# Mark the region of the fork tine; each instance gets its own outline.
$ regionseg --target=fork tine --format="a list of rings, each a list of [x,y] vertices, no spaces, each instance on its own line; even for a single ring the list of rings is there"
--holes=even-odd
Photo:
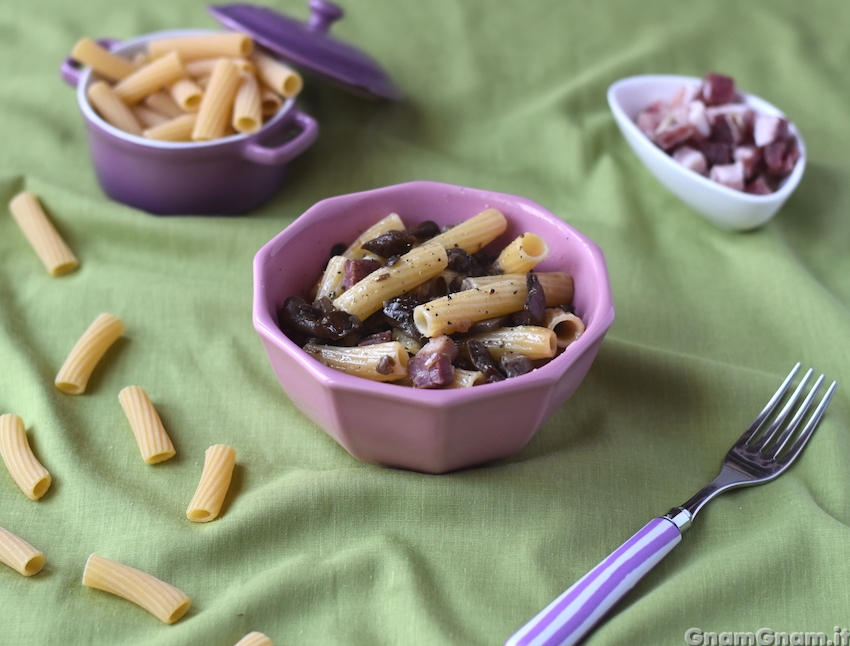
[[[803,377],[793,393],[782,409],[760,439],[760,446],[758,450],[763,451],[772,440],[777,431],[784,422],[791,410],[795,405],[806,386],[814,370],[809,369]]]
[[[763,410],[759,413],[751,424],[738,440],[734,446],[739,448],[747,444],[759,430],[764,422],[785,394],[801,366],[799,361],[793,368],[782,384],[765,406]]]
[[[797,439],[791,446],[781,461],[786,464],[793,462],[802,450],[814,432],[824,413],[837,387],[837,381],[833,381],[819,404],[813,413]]]
[[[821,375],[817,380],[810,390],[806,398],[801,404],[790,421],[776,439],[774,457],[778,456],[791,436],[794,432],[817,394],[826,376]]]

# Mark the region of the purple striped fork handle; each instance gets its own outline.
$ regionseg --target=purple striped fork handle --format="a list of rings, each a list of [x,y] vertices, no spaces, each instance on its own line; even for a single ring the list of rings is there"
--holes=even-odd
[[[573,646],[645,575],[681,541],[681,531],[669,518],[658,517],[651,521],[615,551],[555,600],[509,639],[504,646]]]

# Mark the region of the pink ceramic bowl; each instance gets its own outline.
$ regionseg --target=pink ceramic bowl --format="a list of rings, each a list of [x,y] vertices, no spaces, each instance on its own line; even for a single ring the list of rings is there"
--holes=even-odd
[[[521,197],[431,182],[415,182],[327,199],[315,205],[263,247],[255,256],[253,320],[281,386],[296,406],[354,456],[366,462],[432,473],[443,473],[504,458],[521,451],[550,415],[575,392],[588,370],[614,317],[606,264],[600,249],[589,239],[539,205]],[[374,382],[330,369],[305,353],[277,327],[276,313],[289,295],[306,296],[320,275],[334,243],[352,241],[379,218],[396,211],[409,227],[430,218],[442,226],[461,222],[490,206],[504,212],[509,222],[508,230],[493,246],[504,244],[526,230],[544,236],[550,247],[550,256],[538,269],[568,271],[575,281],[574,307],[587,326],[585,333],[554,360],[528,374],[501,382],[454,390],[425,390]]]

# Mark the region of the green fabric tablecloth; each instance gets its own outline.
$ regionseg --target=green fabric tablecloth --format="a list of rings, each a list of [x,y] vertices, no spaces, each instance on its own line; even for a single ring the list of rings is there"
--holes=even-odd
[[[380,60],[407,96],[405,103],[366,102],[309,76],[299,105],[322,124],[318,143],[295,162],[277,197],[254,213],[234,218],[155,217],[109,200],[96,182],[75,94],[59,77],[59,64],[81,36],[125,38],[165,29],[217,27],[201,2],[0,0],[0,202],[25,189],[38,194],[82,266],[62,279],[49,277],[8,213],[0,217],[0,411],[23,417],[31,444],[55,481],[42,501],[28,501],[0,467],[0,524],[44,551],[48,564],[32,579],[0,566],[0,644],[230,645],[255,629],[282,645],[498,645],[648,520],[681,503],[715,475],[724,454],[797,360],[841,382],[816,436],[791,471],[771,485],[723,495],[703,511],[679,547],[628,595],[585,641],[592,646],[683,644],[689,627],[709,632],[824,632],[850,628],[850,79],[850,5],[845,0],[718,2],[407,0],[351,0],[332,32]],[[423,178],[526,196],[554,212],[600,244],[608,263],[617,317],[583,385],[518,455],[495,464],[438,477],[383,468],[356,461],[294,407],[279,387],[251,324],[252,256],[267,241],[322,198]],[[619,78],[648,72],[701,76],[709,69],[733,75],[740,87],[782,108],[797,125],[808,147],[808,166],[799,188],[771,223],[751,233],[724,233],[661,187],[625,144],[606,105],[606,88]],[[93,552],[150,572],[185,591],[195,602],[185,618],[168,627],[127,601],[80,585],[84,563]],[[128,330],[101,362],[83,396],[66,396],[52,386],[56,372],[83,331],[101,311],[120,316]],[[116,394],[131,383],[148,390],[177,448],[177,457],[154,467],[142,463]],[[206,448],[218,442],[235,446],[239,461],[221,519],[201,526],[187,521],[184,511],[198,481]],[[276,0],[273,7],[303,20],[309,12],[301,0]]]

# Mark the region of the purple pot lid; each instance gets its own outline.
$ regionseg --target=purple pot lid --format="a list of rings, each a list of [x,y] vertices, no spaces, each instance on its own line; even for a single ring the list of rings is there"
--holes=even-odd
[[[289,62],[353,93],[370,98],[383,98],[400,101],[404,97],[380,65],[363,52],[332,37],[327,33],[331,24],[343,16],[343,9],[327,0],[309,0],[311,15],[306,23],[299,22],[268,8],[247,4],[235,4],[211,6],[207,10],[226,27],[248,34],[257,42]]]

